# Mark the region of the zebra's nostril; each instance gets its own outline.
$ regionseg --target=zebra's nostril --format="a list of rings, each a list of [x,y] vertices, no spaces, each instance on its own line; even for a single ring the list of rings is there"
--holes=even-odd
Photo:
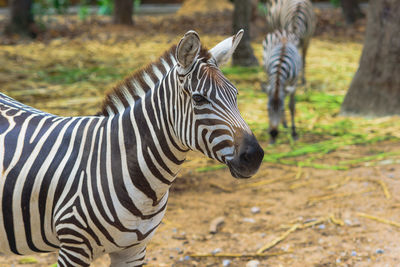
[[[257,147],[249,146],[240,154],[240,161],[247,164],[252,163],[256,163],[258,158],[258,152]]]

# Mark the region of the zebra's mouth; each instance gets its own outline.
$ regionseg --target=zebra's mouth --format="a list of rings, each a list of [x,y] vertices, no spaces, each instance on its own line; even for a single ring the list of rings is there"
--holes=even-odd
[[[229,161],[227,165],[228,166],[232,176],[235,178],[242,179],[247,179],[251,177],[253,175],[244,175],[242,174],[237,170],[235,168],[232,163],[231,165]]]

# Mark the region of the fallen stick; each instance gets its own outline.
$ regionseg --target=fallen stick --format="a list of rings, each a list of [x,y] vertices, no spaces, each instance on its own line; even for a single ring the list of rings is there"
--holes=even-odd
[[[367,188],[367,189],[356,192],[348,192],[332,194],[325,195],[319,196],[310,197],[307,202],[308,202],[309,205],[316,203],[320,201],[323,201],[341,197],[348,197],[354,195],[366,193],[370,192],[374,190],[374,188]]]
[[[299,165],[298,168],[295,178],[295,180],[296,180],[300,179],[303,173],[301,165]]]
[[[334,214],[331,214],[329,217],[330,221],[335,224],[341,226],[343,226],[345,224],[341,219],[337,218],[334,217]]]
[[[325,222],[330,221],[335,224],[342,226],[345,223],[341,220],[335,218],[333,214],[331,214],[331,215],[327,217],[323,217],[313,221],[303,224],[297,223],[293,225],[284,233],[280,236],[269,243],[260,248],[256,253],[262,253],[270,249],[275,246],[282,241],[287,238],[290,233],[294,232],[299,229],[303,229],[311,227]]]
[[[312,181],[300,181],[300,182],[293,184],[288,188],[291,190],[293,190],[301,187],[306,186],[312,183]]]
[[[330,190],[332,190],[338,188],[342,186],[351,180],[351,177],[345,177],[343,180],[337,183],[329,185],[330,186],[325,187],[325,189]]]
[[[321,218],[314,221],[309,222],[302,225],[301,226],[299,229],[303,229],[314,226],[315,225],[320,224],[329,220],[329,218],[325,217],[326,218]]]
[[[358,212],[357,215],[362,217],[377,221],[378,222],[379,222],[393,226],[400,228],[400,223],[393,221],[385,219],[380,218],[375,216],[364,213]]]
[[[278,177],[280,178],[276,178],[265,180],[263,180],[256,182],[244,184],[239,185],[238,188],[241,189],[248,188],[252,188],[266,185],[278,182],[286,182],[292,180],[294,180],[294,178],[290,177],[282,177],[284,178]]]
[[[216,234],[217,233],[219,228],[224,222],[224,217],[218,217],[214,219],[210,224],[210,228],[209,232],[212,234]]]
[[[381,186],[386,198],[386,199],[390,199],[391,197],[390,191],[389,190],[386,184],[383,180],[379,180],[377,181],[380,186]]]
[[[294,224],[293,226],[282,235],[279,237],[275,239],[271,242],[260,248],[256,253],[259,254],[263,253],[265,251],[270,249],[285,239],[286,239],[289,234],[295,231],[302,226],[300,225],[302,224]]]
[[[365,178],[356,178],[353,180],[358,181],[365,181],[373,183],[379,185],[381,187],[386,198],[389,199],[391,198],[391,194],[386,184],[383,180],[377,180]]]
[[[220,185],[216,183],[211,182],[210,185],[210,186],[215,188],[221,190],[222,192],[229,193],[233,192],[233,190],[224,186]]]
[[[241,254],[227,253],[207,254],[190,254],[189,256],[193,258],[204,258],[208,257],[225,258],[252,258],[269,257],[282,255],[287,254],[292,252],[294,251],[289,250],[288,251],[284,251],[265,253],[259,253]]]

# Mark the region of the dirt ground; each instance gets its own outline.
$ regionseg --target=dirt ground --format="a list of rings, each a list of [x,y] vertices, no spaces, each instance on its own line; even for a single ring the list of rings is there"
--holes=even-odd
[[[259,261],[259,266],[396,266],[400,261],[400,248],[398,244],[400,237],[400,159],[380,160],[371,166],[358,166],[345,171],[322,170],[264,163],[256,176],[247,180],[233,179],[227,169],[201,173],[192,171],[191,160],[203,156],[193,153],[172,188],[166,215],[162,223],[148,247],[147,258],[148,266],[244,266],[251,260]],[[345,160],[347,155],[365,153],[374,149],[386,152],[399,152],[400,145],[389,141],[384,141],[374,145],[364,146],[350,146],[327,155],[327,160]],[[56,262],[56,254],[44,254],[35,258],[39,262],[32,264],[20,264],[27,257],[0,257],[0,266],[48,266]],[[219,226],[215,234],[210,234],[210,226],[215,219],[223,216],[223,224]],[[92,265],[101,267],[109,265],[109,258],[105,256],[96,260]],[[263,255],[256,255],[259,248],[270,245]]]

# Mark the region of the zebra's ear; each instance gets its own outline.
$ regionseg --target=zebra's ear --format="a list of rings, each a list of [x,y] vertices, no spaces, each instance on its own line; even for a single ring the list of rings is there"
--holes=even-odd
[[[184,69],[186,69],[191,66],[198,55],[200,50],[201,42],[200,44],[200,39],[198,35],[195,31],[188,31],[183,37],[180,41],[177,47],[176,52],[176,58],[180,67]]]
[[[240,29],[237,34],[230,37],[219,43],[209,51],[213,57],[216,61],[217,65],[221,66],[222,65],[228,62],[235,50],[241,39],[243,35],[244,29]]]

